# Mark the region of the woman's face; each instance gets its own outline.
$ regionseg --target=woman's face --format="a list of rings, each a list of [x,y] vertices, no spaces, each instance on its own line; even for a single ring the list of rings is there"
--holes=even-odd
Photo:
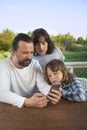
[[[40,55],[42,56],[45,55],[48,49],[48,44],[45,39],[44,36],[41,36],[39,39],[39,43],[36,43],[35,48],[36,52]]]
[[[61,83],[63,78],[63,73],[62,72],[58,70],[59,71],[53,72],[48,66],[47,68],[47,75],[50,82],[51,83],[57,83],[55,82]]]

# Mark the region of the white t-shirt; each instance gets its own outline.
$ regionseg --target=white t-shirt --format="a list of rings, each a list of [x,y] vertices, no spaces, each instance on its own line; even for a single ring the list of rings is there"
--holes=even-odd
[[[48,85],[44,79],[44,76],[41,68],[38,62],[39,61],[37,61],[33,59],[32,60],[31,64],[29,66],[22,69],[20,69],[16,68],[12,62],[10,57],[8,58],[3,59],[5,60],[0,61],[0,102],[8,103],[21,108],[23,105],[25,98],[26,97],[32,95],[33,93],[34,88],[36,84],[37,84],[37,85],[39,89],[43,94],[47,95],[51,87],[52,86]]]

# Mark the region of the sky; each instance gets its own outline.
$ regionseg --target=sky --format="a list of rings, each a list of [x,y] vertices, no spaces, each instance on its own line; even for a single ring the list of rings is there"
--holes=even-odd
[[[18,33],[23,32],[21,33],[26,33],[30,31],[32,32],[34,30],[38,28],[42,28],[46,29],[49,34],[52,35],[66,34],[69,33],[75,37],[76,38],[80,37],[87,38],[87,0],[0,0],[0,33],[4,30],[8,28],[10,30],[11,30],[16,33],[16,32]]]

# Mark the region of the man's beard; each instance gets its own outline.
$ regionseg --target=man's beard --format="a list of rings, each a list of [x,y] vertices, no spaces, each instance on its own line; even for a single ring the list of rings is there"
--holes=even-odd
[[[28,65],[30,64],[32,60],[30,59],[25,59],[27,60],[19,61],[18,60],[18,64],[24,67],[30,66]]]

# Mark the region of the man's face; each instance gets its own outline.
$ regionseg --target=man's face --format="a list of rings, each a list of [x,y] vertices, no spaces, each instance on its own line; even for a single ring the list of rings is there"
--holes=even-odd
[[[14,59],[16,60],[14,61],[16,65],[17,68],[17,65],[19,69],[19,66],[24,67],[28,66],[31,62],[34,51],[34,47],[33,43],[28,43],[23,41],[19,41],[18,49],[12,53],[14,53],[14,55],[15,58]]]

